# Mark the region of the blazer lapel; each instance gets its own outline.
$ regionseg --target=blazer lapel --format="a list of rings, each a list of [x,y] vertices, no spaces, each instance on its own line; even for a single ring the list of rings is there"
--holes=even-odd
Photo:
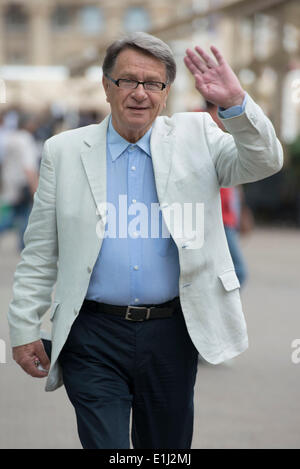
[[[170,123],[165,121],[165,117],[158,117],[155,122],[152,131],[150,144],[152,159],[154,173],[158,198],[160,203],[164,203],[172,165],[172,156],[174,151],[175,137],[175,131],[174,126]]]
[[[91,128],[84,139],[81,154],[81,158],[93,196],[96,207],[101,206],[100,216],[104,214],[103,206],[106,202],[106,137],[108,124],[110,116],[107,116],[99,125]],[[153,167],[157,192],[160,203],[164,202],[164,198],[167,190],[172,164],[172,157],[174,149],[175,140],[174,135],[175,129],[171,123],[166,122],[164,117],[158,117],[153,126],[150,144]]]
[[[106,203],[106,140],[107,128],[109,120],[109,116],[107,116],[100,124],[90,129],[84,139],[81,151],[81,158],[87,178],[89,183],[96,207]],[[103,215],[103,207],[99,214],[99,215]]]

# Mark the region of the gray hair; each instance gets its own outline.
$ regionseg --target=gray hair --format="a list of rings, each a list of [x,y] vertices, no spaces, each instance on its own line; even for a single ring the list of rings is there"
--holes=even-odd
[[[149,34],[142,32],[135,32],[131,34],[113,42],[107,49],[102,68],[103,70],[103,74],[110,74],[114,67],[117,57],[121,51],[127,48],[131,48],[139,50],[160,60],[166,66],[166,74],[168,83],[172,83],[175,79],[176,75],[176,65],[172,51],[168,45],[158,38]]]

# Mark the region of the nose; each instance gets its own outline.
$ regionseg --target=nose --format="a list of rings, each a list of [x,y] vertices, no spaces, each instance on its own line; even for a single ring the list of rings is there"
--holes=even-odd
[[[139,100],[144,99],[147,97],[147,94],[145,90],[143,85],[141,83],[139,84],[138,84],[137,88],[134,89],[132,93],[132,96],[137,99]]]

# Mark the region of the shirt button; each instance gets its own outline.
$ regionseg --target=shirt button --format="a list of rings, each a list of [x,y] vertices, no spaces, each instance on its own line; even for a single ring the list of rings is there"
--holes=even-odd
[[[87,267],[87,272],[90,273],[92,272],[92,269],[89,267]]]
[[[130,152],[134,151],[135,147],[136,146],[131,145],[133,146],[129,146],[129,150]]]
[[[131,170],[134,171],[136,170],[136,166],[131,166]]]
[[[134,270],[139,270],[139,266],[137,265],[135,265],[134,268]]]

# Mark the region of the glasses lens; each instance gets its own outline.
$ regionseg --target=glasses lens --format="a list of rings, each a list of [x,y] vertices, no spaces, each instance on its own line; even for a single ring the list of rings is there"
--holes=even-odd
[[[119,87],[125,89],[134,89],[136,87],[137,83],[136,81],[132,80],[123,79],[119,79]]]
[[[158,82],[145,82],[144,87],[146,90],[153,91],[158,91],[162,90],[162,83]]]

